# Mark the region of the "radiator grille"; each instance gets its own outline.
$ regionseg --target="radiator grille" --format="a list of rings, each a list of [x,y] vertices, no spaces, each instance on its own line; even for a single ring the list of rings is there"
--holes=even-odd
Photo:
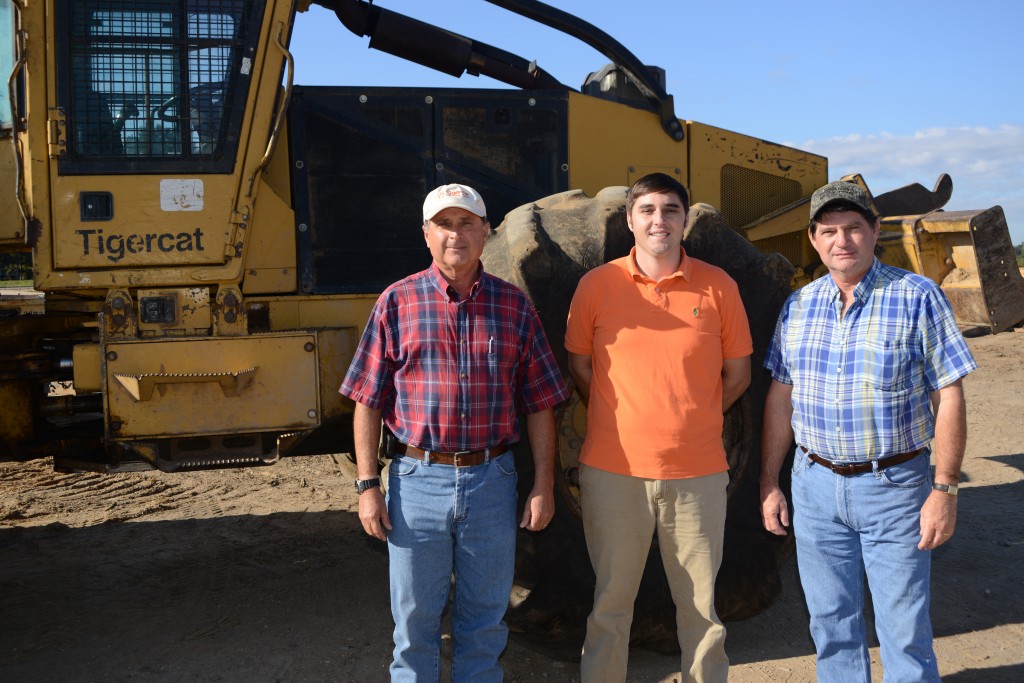
[[[753,243],[760,252],[766,253],[778,252],[791,263],[797,266],[803,265],[803,247],[802,242],[805,231],[801,230],[796,232],[754,241]]]
[[[721,213],[733,230],[738,230],[761,217],[801,198],[802,194],[799,182],[760,171],[744,168],[731,164],[725,164],[721,171]]]

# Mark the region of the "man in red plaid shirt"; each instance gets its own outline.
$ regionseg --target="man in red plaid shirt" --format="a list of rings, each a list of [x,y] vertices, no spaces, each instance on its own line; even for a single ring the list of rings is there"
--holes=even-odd
[[[453,573],[456,577],[451,612],[453,644],[452,681],[477,683],[503,680],[498,658],[508,641],[503,621],[513,580],[517,503],[515,463],[511,448],[520,438],[516,411],[524,413],[536,474],[518,526],[536,532],[546,527],[553,515],[554,405],[569,397],[534,308],[518,288],[484,272],[480,258],[490,229],[483,201],[475,190],[463,185],[446,185],[429,192],[423,206],[423,235],[433,260],[431,267],[389,286],[377,300],[340,392],[356,401],[354,420],[360,519],[367,534],[388,542],[395,646],[391,681],[439,680],[440,624]],[[377,454],[382,422],[394,439],[386,500],[378,485]]]

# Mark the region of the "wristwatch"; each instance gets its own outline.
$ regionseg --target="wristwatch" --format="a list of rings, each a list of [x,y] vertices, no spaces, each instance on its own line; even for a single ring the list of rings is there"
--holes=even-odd
[[[958,492],[958,483],[945,484],[933,483],[932,488],[935,490],[940,491],[946,493],[951,496],[957,496]]]
[[[364,492],[372,488],[380,487],[380,478],[373,478],[369,479],[356,480],[354,483],[356,492],[360,495]]]

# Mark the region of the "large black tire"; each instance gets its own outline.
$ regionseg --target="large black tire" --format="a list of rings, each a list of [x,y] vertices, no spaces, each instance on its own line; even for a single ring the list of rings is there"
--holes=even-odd
[[[745,619],[767,608],[780,593],[779,567],[792,552],[791,535],[781,539],[764,532],[760,521],[758,483],[760,434],[764,399],[770,379],[760,365],[781,305],[790,290],[791,266],[779,255],[765,256],[727,226],[716,209],[699,203],[692,208],[683,244],[688,254],[723,268],[737,281],[749,320],[754,343],[752,384],[743,397],[727,412],[723,434],[731,470],[724,559],[716,584],[716,607],[722,620]],[[488,242],[483,258],[486,270],[519,286],[532,299],[566,379],[566,354],[563,344],[569,305],[579,279],[588,269],[628,253],[633,241],[625,221],[625,187],[609,187],[590,198],[579,190],[561,193],[511,211]],[[555,517],[545,532],[519,532],[515,589],[506,619],[512,631],[539,649],[563,658],[578,659],[593,598],[594,574],[589,561],[579,512],[576,465],[586,416],[576,396],[559,410],[559,446]],[[675,633],[675,612],[655,542],[652,546],[634,612],[631,643],[664,652],[678,651]],[[525,439],[517,450],[521,500],[532,484],[532,457]]]

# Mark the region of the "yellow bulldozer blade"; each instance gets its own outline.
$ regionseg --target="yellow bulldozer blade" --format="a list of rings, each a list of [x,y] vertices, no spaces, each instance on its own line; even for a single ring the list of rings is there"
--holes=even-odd
[[[941,286],[951,303],[958,323],[965,328],[985,328],[994,333],[1010,328],[1024,319],[1024,280],[1018,267],[1002,207],[996,206],[982,211],[939,211],[922,215],[887,217],[882,219],[882,232],[879,243],[883,248],[881,260],[927,276]]]

